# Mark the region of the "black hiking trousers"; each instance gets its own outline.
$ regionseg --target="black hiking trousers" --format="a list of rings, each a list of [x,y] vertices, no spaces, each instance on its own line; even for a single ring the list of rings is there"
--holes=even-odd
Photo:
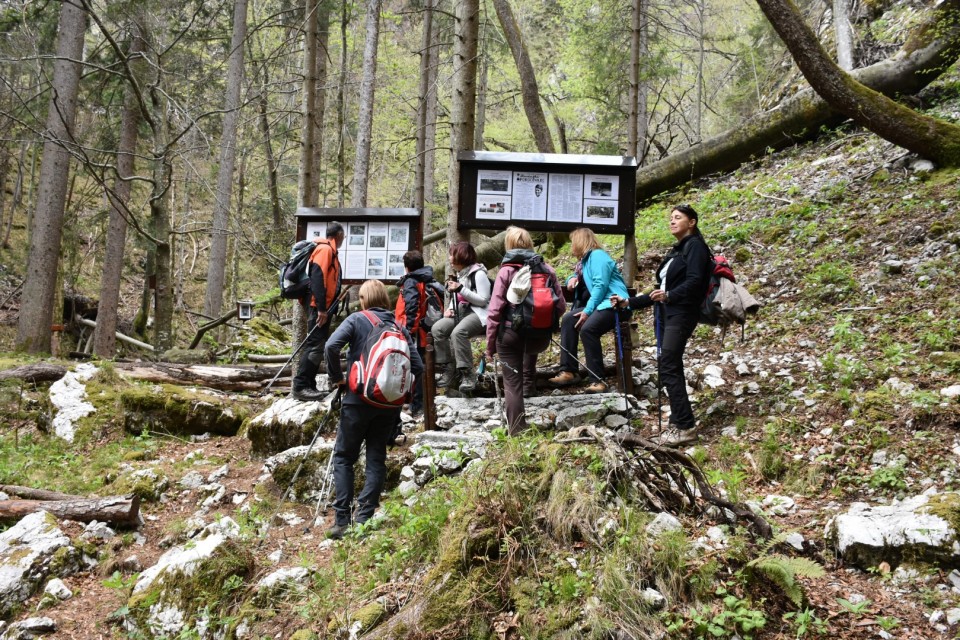
[[[686,383],[682,360],[687,343],[698,323],[698,315],[680,313],[666,318],[663,322],[663,334],[660,352],[659,372],[661,383],[668,393],[671,412],[669,422],[678,428],[683,430],[695,427],[695,419],[686,389]]]
[[[381,495],[386,479],[386,451],[389,437],[399,417],[400,409],[380,409],[355,400],[357,396],[349,392],[341,407],[341,419],[336,438],[333,453],[333,470],[336,494],[333,506],[335,513],[335,525],[350,525],[352,517],[351,510],[354,492],[354,464],[359,457],[361,446],[366,442],[366,452],[364,485],[357,499],[355,521],[361,524],[371,517],[379,505]]]

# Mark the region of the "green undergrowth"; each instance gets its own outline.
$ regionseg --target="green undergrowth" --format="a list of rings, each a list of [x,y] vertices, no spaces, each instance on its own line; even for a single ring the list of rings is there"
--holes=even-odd
[[[680,637],[697,631],[689,611],[723,611],[725,593],[732,592],[752,611],[774,606],[776,611],[794,609],[789,600],[802,601],[801,587],[793,579],[799,564],[766,549],[758,550],[743,530],[732,531],[731,553],[705,554],[697,548],[688,529],[651,536],[645,529],[652,519],[635,484],[621,464],[606,457],[604,449],[590,444],[559,444],[536,434],[502,440],[491,448],[486,459],[461,477],[437,480],[409,505],[393,494],[386,497],[384,517],[357,529],[335,547],[328,572],[318,573],[302,614],[306,619],[330,621],[326,630],[332,638],[356,623],[384,638],[417,637],[419,633],[442,633],[443,637],[496,638],[495,621],[508,620],[526,638],[608,638],[619,630],[637,638],[655,638],[671,627]],[[403,597],[405,606],[395,615],[382,597]],[[771,571],[790,589],[765,589]],[[654,589],[665,596],[666,609],[648,598],[647,589]],[[750,631],[736,621],[727,627],[732,631]],[[745,564],[753,558],[767,558],[749,568]]]

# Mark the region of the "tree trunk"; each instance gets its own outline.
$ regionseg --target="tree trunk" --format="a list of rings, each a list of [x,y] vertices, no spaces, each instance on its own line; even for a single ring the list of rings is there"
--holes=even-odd
[[[853,53],[853,29],[849,17],[851,0],[832,0],[832,8],[838,66],[847,72],[854,68]]]
[[[65,367],[46,363],[36,363],[34,364],[24,365],[11,369],[0,371],[0,380],[17,379],[32,383],[41,382],[52,382],[58,380],[64,376],[67,371]]]
[[[128,84],[125,90],[124,102],[122,111],[120,136],[117,151],[116,170],[117,174],[112,191],[108,190],[107,195],[111,204],[101,282],[93,352],[101,358],[113,358],[116,351],[117,314],[127,228],[127,209],[131,188],[130,178],[134,173],[135,157],[140,117],[140,110],[133,84]],[[135,25],[131,33],[129,56],[133,69],[142,66],[137,60],[146,45]]]
[[[136,527],[140,524],[139,508],[141,499],[137,496],[131,498],[115,497],[88,499],[60,500],[10,500],[0,501],[0,520],[7,521],[18,520],[28,515],[41,511],[46,511],[59,518],[82,522],[101,521],[113,526]]]
[[[332,0],[321,0],[317,8],[317,18],[318,38],[316,52],[316,73],[317,79],[315,105],[311,121],[314,127],[313,157],[311,165],[313,170],[312,177],[311,193],[316,194],[316,206],[320,204],[321,180],[323,173],[323,151],[324,145],[323,130],[326,108],[326,85],[328,74],[328,58],[330,15]]]
[[[732,170],[751,158],[765,155],[770,150],[781,149],[817,135],[821,126],[838,124],[846,118],[811,90],[807,89],[780,104],[776,109],[756,115],[734,128],[674,155],[639,169],[637,180],[637,201],[642,203],[690,181],[716,172]],[[928,20],[918,26],[907,40],[902,49],[890,58],[870,66],[855,70],[851,75],[868,87],[889,96],[914,94],[924,88],[954,63],[960,53],[960,47],[954,46],[960,36],[960,27],[949,19],[949,13],[937,11]],[[956,6],[958,0],[950,0],[951,6]]]
[[[30,294],[22,296],[15,346],[17,350],[33,353],[49,352],[51,345],[51,329],[64,219],[65,198],[69,174],[70,154],[67,146],[72,144],[87,15],[77,4],[62,2],[60,10],[57,43],[57,52],[44,137],[43,154],[37,203],[31,226],[30,241],[24,288]]]
[[[426,110],[427,108],[424,159],[424,206],[428,210],[435,199],[435,178],[436,136],[438,105],[437,83],[438,79],[440,38],[438,28],[433,27],[430,43],[430,60],[428,68],[428,91],[426,101]],[[424,217],[428,217],[426,211]]]
[[[305,5],[304,30],[302,102],[300,169],[298,201],[303,207],[317,207],[317,194],[313,188],[315,184],[313,161],[316,130],[313,120],[316,98],[317,76],[316,68],[317,62],[317,24],[316,13],[319,2],[315,0],[306,0]]]
[[[229,220],[233,185],[233,177],[236,158],[237,131],[240,112],[240,97],[244,66],[244,44],[246,33],[247,0],[234,0],[233,32],[229,57],[225,104],[219,168],[215,201],[204,306],[204,314],[211,317],[219,316],[223,301]]]
[[[267,82],[263,82],[259,99],[259,119],[267,167],[268,189],[271,204],[272,218],[274,231],[280,232],[283,226],[281,206],[279,192],[276,160],[273,151],[268,114]],[[264,71],[266,76],[266,67]]]
[[[758,4],[785,44],[803,74],[814,90],[832,107],[883,138],[921,156],[946,166],[960,165],[960,127],[917,112],[862,84],[839,68],[830,58],[791,0],[757,0]],[[960,10],[960,0],[946,0],[934,12],[955,14]]]
[[[0,492],[6,493],[21,498],[29,500],[68,500],[83,499],[83,496],[68,494],[29,487],[14,485],[8,485],[0,484]]]
[[[453,90],[451,116],[451,147],[448,212],[447,221],[449,243],[469,240],[469,234],[461,231],[456,227],[459,214],[460,168],[457,156],[460,151],[471,150],[475,125],[476,85],[476,60],[478,48],[479,18],[479,0],[464,0],[456,3],[456,22],[454,52]]]
[[[429,74],[432,62],[433,12],[433,6],[434,0],[426,0],[424,5],[419,72],[419,99],[417,113],[416,140],[416,158],[414,196],[413,206],[423,213],[421,220],[421,236],[425,236],[429,231],[429,217],[425,209],[425,201],[426,165],[428,96],[430,91]]]
[[[360,88],[356,152],[353,180],[353,192],[351,200],[351,207],[367,207],[368,179],[369,175],[375,93],[381,0],[368,0],[367,5],[365,46],[364,50],[363,71]]]
[[[472,147],[477,150],[482,150],[485,148],[484,139],[484,132],[486,120],[486,108],[487,100],[489,60],[486,54],[478,54],[478,75],[475,126]]]
[[[519,73],[524,110],[531,128],[539,153],[555,153],[555,148],[548,124],[542,108],[536,75],[528,54],[521,32],[508,0],[492,0],[506,40],[511,50]]]
[[[338,171],[337,176],[337,207],[344,207],[346,195],[345,172],[346,120],[345,89],[348,70],[348,49],[347,28],[350,18],[350,5],[346,0],[342,0],[341,7],[340,38],[341,55],[340,60],[340,75],[338,85],[337,108],[338,139],[337,160]]]

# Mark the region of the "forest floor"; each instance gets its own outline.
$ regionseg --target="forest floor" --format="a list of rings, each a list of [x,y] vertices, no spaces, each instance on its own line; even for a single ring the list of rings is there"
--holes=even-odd
[[[840,130],[819,141],[758,159],[734,174],[703,181],[676,198],[694,204],[711,247],[730,258],[737,276],[764,305],[758,317],[748,321],[743,344],[733,329],[721,345],[716,329],[699,328],[685,359],[704,436],[688,452],[730,499],[760,501],[771,495],[790,496],[796,507],[768,517],[777,530],[799,532],[806,541],[802,555],[823,565],[824,577],[800,578],[807,600],[796,608],[772,583],[748,575],[745,559],[757,549],[744,530],[730,530],[728,541],[680,560],[666,611],[651,617],[650,636],[778,639],[803,637],[912,639],[957,637],[945,613],[960,606],[960,576],[950,577],[955,566],[919,566],[916,574],[898,573],[896,563],[859,568],[838,557],[823,539],[826,520],[857,502],[884,504],[927,491],[947,492],[960,490],[960,400],[940,393],[960,382],[960,170],[919,170],[902,151],[860,130]],[[349,637],[340,621],[362,605],[392,593],[399,601],[417,597],[418,581],[439,560],[461,510],[481,510],[475,494],[448,478],[433,492],[447,496],[420,513],[393,490],[385,494],[385,519],[368,531],[338,543],[323,540],[323,527],[311,526],[313,505],[283,505],[300,519],[273,525],[265,542],[248,539],[256,568],[250,584],[280,566],[309,566],[315,573],[313,590],[275,602],[257,621],[254,637],[286,638],[305,628],[325,637]],[[228,516],[246,524],[271,512],[283,488],[264,480],[246,438],[215,438],[202,444],[154,435],[136,439],[121,432],[119,415],[102,422],[93,436],[73,447],[55,443],[38,427],[50,416],[43,385],[23,392],[7,384],[0,424],[0,482],[68,491],[91,490],[104,481],[89,468],[101,455],[135,446],[148,452],[141,462],[162,468],[174,483],[189,470],[207,474],[227,463],[226,500],[205,517]],[[544,537],[526,545],[544,547],[542,555],[508,555],[517,564],[501,568],[513,583],[501,609],[491,608],[487,592],[463,606],[484,621],[445,621],[432,637],[618,637],[615,631],[588,622],[605,601],[603,558],[621,550],[619,541],[603,548]],[[182,536],[199,498],[193,490],[173,488],[163,501],[144,504],[142,538],[128,533],[117,538],[99,569],[65,579],[75,597],[37,613],[38,597],[29,600],[15,618],[47,614],[59,622],[58,638],[130,638],[108,618],[126,604],[133,573],[111,571],[132,554],[145,569]],[[641,273],[648,275],[671,240],[665,230],[666,203],[658,203],[638,213]],[[957,84],[942,83],[926,95],[929,109],[956,118]],[[688,547],[717,522],[701,514],[682,517]],[[653,358],[648,318],[639,316],[635,357]],[[570,448],[568,462],[586,478],[591,454]],[[653,411],[635,419],[635,430],[649,434],[658,424]],[[490,464],[515,461],[510,443],[490,453]],[[709,365],[719,366],[725,383],[711,389],[703,372]],[[542,451],[552,433],[525,438],[529,451]],[[519,595],[526,576],[534,577],[527,604]],[[0,349],[12,348],[10,325],[2,331]],[[749,630],[751,611],[762,614],[764,626]],[[570,270],[569,255],[554,260],[561,274]],[[548,351],[541,362],[551,366],[558,354]],[[64,526],[71,538],[82,531],[76,524]],[[580,561],[576,572],[565,566],[573,556]],[[606,514],[623,519],[622,504]],[[410,457],[405,445],[390,455]],[[251,412],[265,401],[250,397]],[[4,356],[3,369],[19,360]],[[664,586],[661,577],[642,582]]]

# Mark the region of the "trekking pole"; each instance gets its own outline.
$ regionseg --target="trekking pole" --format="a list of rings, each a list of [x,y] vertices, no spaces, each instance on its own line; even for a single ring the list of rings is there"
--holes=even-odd
[[[501,393],[498,378],[499,372],[498,370],[500,362],[499,358],[495,355],[493,360],[494,370],[493,375],[497,407],[497,411],[501,419],[503,425],[506,426],[509,433],[509,425],[508,425],[504,406],[501,397]],[[505,362],[504,366],[509,366]]]
[[[629,411],[630,406],[627,397],[627,364],[624,355],[621,331],[620,310],[614,307],[615,319],[615,331],[620,367],[621,387],[624,397],[625,409]]]
[[[276,380],[278,379],[281,374],[291,363],[303,348],[310,337],[319,326],[318,324],[314,323],[314,326],[309,331],[303,340],[294,351],[289,359],[281,366],[265,388],[260,394],[261,396],[267,394]]]
[[[290,492],[314,446],[320,434],[334,410],[341,402],[342,385],[334,393],[327,412],[317,429],[306,451],[302,457],[289,483],[276,508],[267,521],[265,529],[261,532],[259,545],[263,543],[272,525],[273,520],[278,514]],[[331,451],[331,460],[333,456],[333,452]]]
[[[282,366],[270,381],[264,390],[260,392],[261,396],[266,395],[274,383],[287,366],[291,363],[306,343],[309,338],[320,325],[316,323],[312,326],[304,339],[298,346],[286,363]],[[342,292],[338,298],[331,305],[330,309],[333,309],[344,300],[349,291],[349,288]]]
[[[581,360],[574,354],[568,350],[560,343],[553,337],[551,335],[551,341],[564,352],[568,355],[573,358],[577,361],[579,365],[583,366],[587,371],[590,374],[599,380],[603,381],[603,377],[598,375],[594,372]]]
[[[657,364],[657,401],[658,430],[662,433],[662,392],[661,369],[662,333],[662,328],[661,324],[662,320],[662,303],[654,303],[654,316],[656,348]]]

